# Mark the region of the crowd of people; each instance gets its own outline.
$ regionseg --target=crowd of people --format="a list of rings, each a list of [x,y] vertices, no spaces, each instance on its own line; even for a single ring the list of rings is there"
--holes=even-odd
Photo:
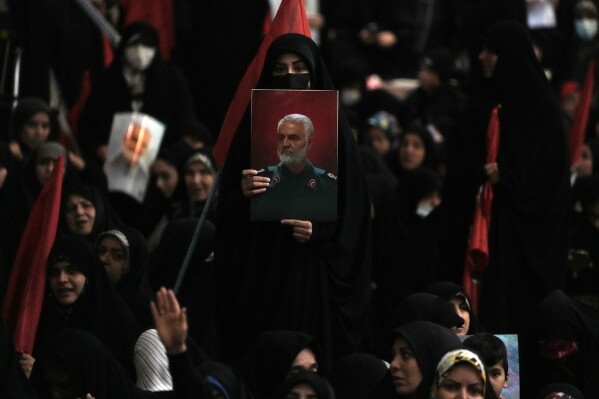
[[[60,74],[57,80],[69,109],[67,117],[44,95],[19,95],[0,143],[0,296],[9,291],[13,267],[27,240],[24,234],[37,199],[57,173],[63,173],[57,231],[46,265],[45,288],[32,354],[15,352],[10,320],[2,320],[0,358],[0,398],[83,398],[366,399],[373,398],[456,399],[512,399],[505,389],[517,385],[521,398],[599,398],[599,105],[592,96],[599,40],[597,7],[593,1],[487,1],[475,6],[466,1],[342,1],[344,7],[321,0],[319,12],[307,6],[314,40],[300,33],[281,34],[268,44],[255,89],[339,91],[335,174],[322,170],[308,159],[320,133],[305,114],[283,115],[272,135],[277,135],[279,164],[262,170],[252,169],[252,104],[248,104],[221,163],[214,148],[219,133],[197,108],[196,76],[190,76],[175,45],[172,55],[163,47],[164,31],[147,22],[116,18],[128,2],[100,2],[100,11],[119,29],[120,41],[110,56],[95,40],[98,64],[76,77],[91,76],[88,87]],[[164,124],[164,132],[138,196],[114,186],[108,164],[115,114],[144,113]],[[493,189],[485,260],[474,272],[476,292],[466,288],[465,269],[475,211],[485,184]],[[499,123],[497,156],[488,161],[488,135],[493,121]],[[297,209],[305,201],[328,218],[314,218]],[[249,214],[259,202],[264,219],[255,222]],[[502,338],[517,334],[517,354]],[[145,144],[138,135],[135,152]],[[515,375],[511,359],[520,361]],[[278,205],[294,208],[288,215]]]

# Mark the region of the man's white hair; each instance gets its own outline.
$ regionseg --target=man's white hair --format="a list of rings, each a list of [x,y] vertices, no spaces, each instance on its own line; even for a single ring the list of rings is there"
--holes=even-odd
[[[285,122],[289,122],[300,123],[304,126],[304,130],[306,134],[307,138],[312,138],[314,133],[314,129],[313,124],[310,118],[302,114],[295,113],[293,114],[289,114],[285,116],[278,122],[277,127],[278,132],[281,126]]]

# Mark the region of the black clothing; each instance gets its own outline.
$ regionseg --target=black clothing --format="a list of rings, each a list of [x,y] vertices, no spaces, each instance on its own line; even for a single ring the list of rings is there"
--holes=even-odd
[[[118,229],[124,225],[120,219],[116,212],[107,198],[97,187],[79,182],[65,181],[63,185],[61,212],[59,224],[59,232],[66,234],[74,234],[69,231],[65,221],[66,203],[70,195],[75,195],[83,197],[92,203],[95,208],[95,218],[93,228],[90,234],[84,238],[90,243],[94,243],[100,233],[112,229]]]
[[[409,296],[400,302],[391,318],[390,323],[391,330],[395,330],[403,325],[413,321],[430,321],[449,329],[463,325],[464,320],[456,314],[450,304],[436,295],[425,293],[417,293]]]
[[[447,145],[447,168],[442,195],[443,201],[437,209],[440,217],[439,233],[435,242],[438,250],[437,261],[438,280],[461,283],[464,266],[469,233],[473,218],[477,194],[481,186],[487,179],[484,169],[486,154],[486,134],[491,111],[497,104],[488,81],[484,81],[478,89],[472,93],[454,136],[449,139]]]
[[[207,387],[215,389],[225,398],[230,399],[252,399],[251,393],[247,389],[240,375],[236,370],[225,364],[216,362],[207,362],[196,366],[196,371],[200,373],[203,377]]]
[[[457,297],[462,297],[465,301],[468,307],[468,312],[470,315],[470,324],[467,333],[469,335],[484,332],[484,330],[480,324],[477,316],[472,309],[472,301],[468,294],[464,291],[462,287],[457,284],[450,282],[438,282],[429,286],[426,290],[426,292],[437,296],[448,302]]]
[[[19,356],[15,351],[11,335],[4,319],[0,318],[0,397],[8,399],[23,399],[36,397],[32,387],[24,373],[19,361]]]
[[[463,346],[459,338],[450,330],[437,324],[426,321],[414,321],[406,324],[395,330],[395,338],[403,337],[412,351],[417,361],[422,376],[422,380],[410,398],[419,399],[426,399],[430,398],[430,394],[436,368],[442,357],[449,351],[462,348]]]
[[[249,342],[261,332],[268,330],[285,329],[300,331],[317,337],[323,348],[325,363],[331,364],[335,357],[352,351],[360,345],[366,326],[370,280],[369,222],[370,210],[365,178],[351,130],[343,114],[339,113],[338,149],[339,153],[337,223],[314,223],[312,236],[308,243],[302,244],[294,240],[290,227],[276,222],[249,222],[250,201],[242,195],[240,186],[241,172],[250,165],[250,115],[247,111],[234,137],[222,172],[216,226],[215,275],[219,292],[228,293],[219,304],[219,337],[223,338],[223,348],[229,351],[227,361],[234,365],[245,352]],[[272,88],[272,70],[278,55],[291,52],[300,55],[310,69],[310,89],[333,89],[332,85],[315,43],[303,35],[286,34],[273,41],[266,55],[264,66],[258,88]]]
[[[584,398],[595,398],[599,393],[599,365],[596,361],[599,357],[599,312],[580,302],[569,297],[559,290],[554,290],[538,305],[532,317],[527,324],[521,337],[520,357],[521,361],[521,375],[528,376],[522,380],[521,391],[522,397],[534,397],[545,386],[550,383],[569,383],[579,388],[584,394]]]
[[[48,294],[44,299],[36,339],[34,354],[51,337],[61,331],[70,328],[84,329],[97,337],[121,363],[124,367],[133,372],[132,356],[135,343],[142,330],[138,326],[133,315],[126,305],[110,285],[107,274],[98,259],[92,246],[81,238],[72,236],[58,236],[49,256],[48,269],[56,262],[60,260],[66,260],[73,265],[86,276],[85,287],[74,303],[69,306],[63,306],[53,297],[48,282],[47,287]]]
[[[340,359],[331,372],[327,377],[334,388],[336,399],[390,399],[396,396],[388,368],[382,360],[370,354],[362,353],[354,353]]]
[[[368,28],[375,33],[382,31],[391,31],[396,37],[396,43],[389,47],[371,46],[367,55],[371,60],[372,68],[371,72],[379,74],[385,78],[408,77],[414,77],[417,71],[419,58],[429,49],[442,47],[452,50],[455,46],[455,39],[460,19],[459,2],[454,0],[447,1],[429,0],[417,0],[403,1],[383,0],[375,2],[368,2],[372,9],[372,16],[368,22]]]
[[[269,177],[271,181],[267,191],[251,199],[250,216],[253,221],[279,221],[283,219],[292,219],[318,221],[337,221],[337,177],[319,168],[314,167],[308,160],[305,168],[298,174],[292,173],[283,163],[263,169],[258,170],[258,176]]]
[[[20,174],[19,162],[12,154],[7,143],[0,141],[0,167],[6,168],[6,177],[4,183],[0,189],[0,298],[4,298],[5,293],[13,263],[17,253],[20,240],[29,217],[30,208],[22,196],[25,190]]]
[[[146,241],[139,231],[130,227],[124,226],[119,229],[127,238],[129,245],[129,255],[128,270],[117,283],[115,289],[135,316],[138,323],[143,329],[149,328],[153,326],[153,322],[150,311],[150,302],[153,296],[149,281],[148,274],[149,252]]]
[[[163,194],[156,186],[156,177],[154,173],[148,183],[148,187],[143,206],[142,215],[139,228],[142,233],[148,240],[148,244],[152,250],[161,235],[164,227],[178,209],[186,196],[185,173],[185,163],[194,151],[186,143],[181,140],[170,146],[159,151],[156,159],[163,161],[176,169],[178,179],[177,184],[170,198],[165,198]]]
[[[501,22],[490,27],[485,34],[486,47],[499,56],[490,81],[497,104],[501,104],[499,119],[500,128],[497,161],[500,179],[494,187],[489,244],[489,265],[483,277],[480,312],[482,324],[493,333],[516,333],[539,301],[551,290],[562,287],[564,283],[570,220],[570,185],[566,137],[561,120],[559,103],[534,53],[531,41],[524,26],[514,22]]]
[[[306,371],[301,371],[291,375],[283,381],[273,399],[282,399],[287,398],[291,389],[300,384],[306,384],[311,386],[314,390],[316,397],[320,399],[335,399],[335,394],[329,382],[318,375],[314,373]]]
[[[23,161],[27,161],[31,153],[35,148],[31,148],[23,141],[22,132],[23,129],[29,120],[38,113],[44,113],[50,117],[52,114],[49,105],[43,99],[35,97],[27,97],[20,99],[16,107],[12,112],[9,124],[9,132],[11,139],[16,141],[20,148],[23,157]]]
[[[293,361],[303,349],[311,349],[319,363],[321,356],[317,340],[312,336],[294,331],[279,330],[264,332],[253,341],[248,349],[243,370],[244,379],[255,399],[268,399],[273,397],[278,387],[285,379],[289,373]]]
[[[84,331],[76,329],[67,329],[57,334],[47,341],[36,360],[31,376],[31,380],[40,399],[51,398],[48,384],[44,379],[44,367],[61,367],[66,371],[69,378],[67,383],[73,384],[78,398],[85,398],[88,392],[96,399],[125,398],[137,399],[168,398],[174,399],[181,398],[207,398],[203,390],[203,385],[195,376],[192,363],[187,353],[169,356],[169,366],[173,381],[173,391],[155,392],[146,392],[135,387],[124,369],[100,341],[92,335]]]
[[[466,96],[458,89],[451,86],[447,83],[440,83],[442,84],[431,92],[420,87],[409,94],[405,101],[401,105],[398,118],[401,126],[408,126],[416,122],[425,126],[432,125],[438,130],[445,140],[443,144],[438,146],[440,149],[440,157],[443,161],[445,157],[445,143],[453,136],[466,103]]]
[[[103,160],[98,158],[96,152],[99,147],[108,144],[114,114],[120,112],[133,112],[132,100],[139,100],[143,102],[140,112],[150,115],[166,125],[166,129],[161,142],[163,148],[173,143],[188,130],[192,130],[197,124],[190,93],[184,76],[178,69],[160,58],[157,53],[149,68],[144,71],[145,77],[144,91],[139,98],[132,94],[123,75],[123,66],[124,62],[123,53],[128,38],[145,29],[143,23],[136,23],[128,26],[123,33],[121,44],[111,65],[104,71],[98,83],[91,92],[80,117],[78,131],[82,150],[87,157],[102,164]]]
[[[188,269],[177,296],[181,305],[187,307],[188,311],[189,335],[211,359],[219,359],[215,321],[215,308],[217,300],[224,300],[214,285],[212,256],[214,249],[214,225],[206,220],[190,259]],[[198,222],[198,218],[174,219],[166,225],[160,241],[151,254],[148,269],[150,284],[154,292],[162,286],[169,288],[174,288]]]

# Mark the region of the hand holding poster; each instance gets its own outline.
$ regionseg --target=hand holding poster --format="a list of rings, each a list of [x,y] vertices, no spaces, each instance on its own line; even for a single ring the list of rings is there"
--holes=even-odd
[[[136,112],[134,113],[118,113],[114,116],[108,148],[108,156],[103,168],[107,177],[109,191],[118,191],[126,193],[141,203],[144,198],[150,176],[150,168],[157,155],[165,130],[165,125],[156,119],[146,114]]]
[[[251,167],[257,171],[258,176],[267,177],[271,180],[265,192],[258,194],[251,199],[250,220],[255,221],[278,221],[284,219],[291,219],[315,221],[335,221],[337,217],[337,142],[338,96],[336,91],[260,90],[252,90],[252,124]]]

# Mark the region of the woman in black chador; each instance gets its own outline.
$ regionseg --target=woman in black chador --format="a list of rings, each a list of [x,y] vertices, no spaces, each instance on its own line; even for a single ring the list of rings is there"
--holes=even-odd
[[[190,94],[185,77],[179,69],[160,58],[158,51],[158,36],[156,30],[145,22],[138,21],[130,24],[123,30],[123,36],[112,63],[103,74],[98,84],[90,94],[79,120],[79,138],[82,149],[89,160],[94,160],[101,164],[105,161],[108,142],[114,114],[120,112],[142,112],[157,119],[167,126],[161,142],[162,149],[173,143],[197,123]]]
[[[250,115],[247,110],[231,145],[222,174],[216,224],[215,273],[220,294],[219,325],[222,349],[227,351],[229,362],[238,362],[249,342],[261,332],[280,329],[295,330],[316,336],[323,347],[323,365],[330,364],[333,358],[353,351],[360,344],[366,324],[370,280],[369,247],[369,205],[366,182],[355,142],[344,114],[339,114],[338,149],[338,206],[337,221],[330,223],[301,223],[303,227],[284,225],[280,222],[250,222],[248,191],[259,189],[258,176],[246,175],[242,192],[242,172],[250,166]],[[316,44],[307,37],[297,34],[286,34],[274,40],[267,53],[258,88],[299,89],[334,89]],[[293,61],[286,64],[285,55],[290,55]]]
[[[493,186],[493,202],[489,243],[490,261],[483,278],[481,301],[481,322],[491,333],[517,332],[536,305],[547,293],[563,284],[565,273],[569,216],[570,192],[566,137],[561,124],[558,101],[533,51],[531,41],[524,27],[518,23],[506,21],[491,25],[484,34],[484,47],[479,56],[488,85],[486,94],[492,103],[501,105],[499,116],[500,131],[497,163],[484,165],[486,173]]]

